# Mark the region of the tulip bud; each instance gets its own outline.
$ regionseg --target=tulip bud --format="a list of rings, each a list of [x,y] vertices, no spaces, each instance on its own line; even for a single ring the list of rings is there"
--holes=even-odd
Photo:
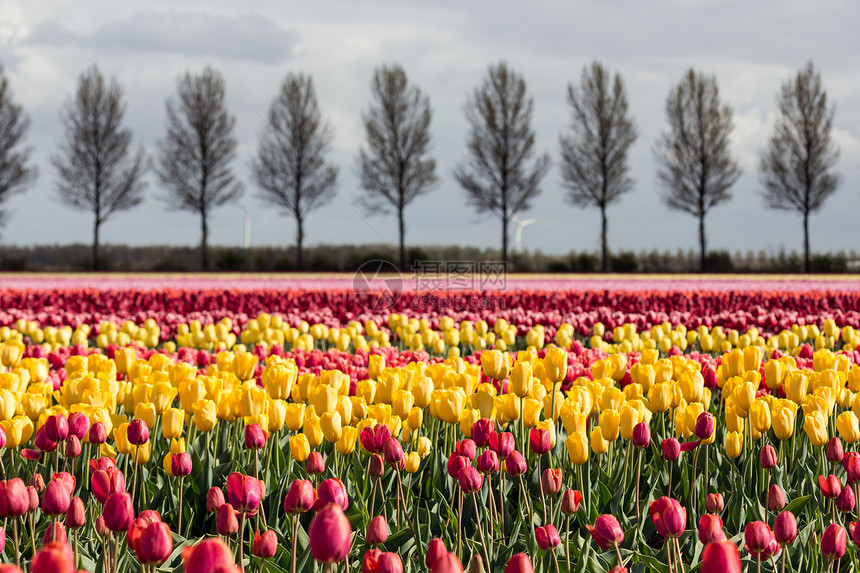
[[[389,533],[388,527],[384,517],[382,516],[378,516],[373,518],[367,528],[366,537],[367,543],[371,545],[378,545],[383,543],[387,540]]]
[[[95,527],[97,534],[101,537],[106,537],[108,533],[108,530],[103,516],[99,516],[96,520]]]
[[[141,419],[134,419],[129,424],[127,430],[127,439],[130,444],[139,446],[148,442],[149,440],[149,429],[146,423]]]
[[[541,477],[541,487],[543,495],[554,495],[559,493],[561,487],[562,477],[562,472],[561,468],[554,469],[550,468],[546,468]]]
[[[775,539],[780,543],[784,545],[791,545],[797,537],[797,522],[794,514],[790,511],[784,511],[775,518],[773,531]]]
[[[468,466],[469,462],[468,458],[458,454],[455,452],[449,457],[447,471],[450,477],[454,479],[458,479],[460,470]]]
[[[84,412],[72,412],[68,417],[68,421],[69,435],[77,437],[80,440],[86,435],[90,427],[89,418]]]
[[[52,478],[48,483],[43,496],[41,508],[44,513],[51,516],[55,516],[65,514],[69,507],[71,500],[71,492],[67,484],[64,480],[56,478]]]
[[[522,455],[514,449],[509,455],[505,461],[506,470],[510,476],[515,477],[522,475],[527,471],[528,467]]]
[[[755,521],[747,524],[744,531],[744,537],[747,550],[756,557],[765,552],[766,552],[774,539],[773,535],[768,525],[762,521]]]
[[[383,458],[378,454],[373,454],[370,458],[368,466],[368,472],[371,477],[381,477],[384,473],[385,468]]]
[[[192,459],[189,453],[183,452],[172,454],[171,461],[171,473],[177,477],[184,477],[190,474],[192,470]]]
[[[687,516],[686,511],[677,500],[664,496],[650,504],[649,511],[658,533],[665,538],[675,538],[680,537],[686,526],[686,522]]]
[[[403,573],[403,567],[401,559],[397,553],[391,552],[384,552],[378,556],[376,573]]]
[[[695,427],[695,435],[701,440],[707,440],[714,434],[715,422],[713,415],[709,412],[702,412],[698,418]]]
[[[31,477],[29,481],[29,486],[34,487],[37,493],[40,494],[45,490],[46,485],[44,479],[40,473],[34,473]]]
[[[220,536],[229,536],[236,533],[239,526],[236,512],[230,503],[223,503],[218,508],[216,516],[216,529]]]
[[[65,541],[53,541],[46,544],[36,552],[30,565],[30,569],[31,573],[71,573],[75,571],[74,556],[70,547]]]
[[[352,528],[341,507],[335,504],[330,504],[319,511],[313,518],[308,529],[309,546],[311,555],[317,562],[325,564],[344,561],[350,550]]]
[[[723,511],[724,507],[724,499],[722,493],[710,493],[707,495],[706,502],[707,508],[709,513],[719,513]]]
[[[825,530],[821,539],[821,552],[827,557],[832,560],[841,559],[845,554],[847,546],[847,537],[845,529],[840,525],[836,523],[831,523]]]
[[[245,448],[252,450],[258,450],[262,448],[266,445],[267,438],[267,434],[259,424],[253,423],[245,426]]]
[[[839,510],[847,513],[853,511],[855,504],[855,495],[852,487],[844,487],[836,499],[836,506]]]
[[[742,566],[737,546],[733,543],[728,541],[710,543],[704,550],[702,554],[702,566],[699,573],[741,573]]]
[[[716,542],[726,541],[726,536],[723,530],[722,520],[718,516],[711,514],[705,514],[700,519],[698,525],[698,532],[699,540],[705,545]]]
[[[529,441],[532,452],[538,455],[546,454],[551,449],[551,436],[548,430],[540,428],[531,428],[529,436]]]
[[[646,422],[641,422],[634,426],[632,437],[632,441],[635,447],[640,448],[645,448],[650,445],[651,437],[650,428]]]
[[[777,464],[777,455],[776,451],[773,446],[768,444],[763,447],[760,452],[760,463],[762,468],[766,469],[770,469],[774,468]]]
[[[142,530],[139,536],[134,542],[134,549],[139,561],[143,564],[161,564],[169,557],[173,549],[173,544],[170,529],[168,525],[160,521],[156,521],[148,524]]]
[[[389,438],[384,447],[385,462],[397,470],[402,471],[405,467],[406,460],[404,452],[400,443],[396,438]]]
[[[509,432],[498,433],[494,432],[490,435],[489,442],[489,448],[496,452],[500,459],[505,461],[510,454],[515,448],[515,440],[513,434]]]
[[[769,511],[773,511],[775,512],[780,511],[785,507],[786,503],[785,495],[781,487],[777,484],[772,484],[768,491],[767,500],[767,506]]]
[[[561,505],[561,512],[566,515],[571,515],[577,512],[582,499],[582,494],[580,490],[567,489],[562,496]]]
[[[96,445],[105,443],[107,440],[107,435],[105,427],[102,422],[94,422],[89,430],[88,441],[92,444],[96,444]]]
[[[506,564],[505,573],[534,573],[533,567],[527,555],[523,553],[517,553],[510,558]]]
[[[128,493],[122,492],[118,492],[110,495],[105,502],[103,509],[103,514],[105,525],[108,529],[115,532],[124,531],[128,529],[134,519],[134,510],[131,497]]]
[[[208,538],[188,547],[182,552],[183,568],[184,573],[232,573],[239,569],[234,564],[234,560],[232,552],[223,541],[217,538]]]
[[[318,511],[328,505],[333,504],[337,505],[344,511],[348,510],[349,502],[345,486],[341,480],[337,478],[329,478],[321,483],[317,492],[317,500],[313,508]]]
[[[13,478],[12,480],[0,481],[0,518],[10,518],[23,515],[28,511],[30,502],[29,495],[26,487],[23,481],[19,478]]]
[[[601,549],[608,550],[623,542],[624,538],[624,533],[620,525],[614,516],[607,514],[603,514],[598,517],[594,525],[586,524],[586,529],[591,535],[593,539]]]
[[[262,497],[262,491],[261,482],[252,476],[244,475],[238,472],[233,472],[228,476],[227,483],[227,496],[230,503],[236,510],[248,516],[255,515],[260,505]]]
[[[43,427],[45,432],[45,436],[51,441],[57,443],[65,441],[69,434],[69,430],[68,419],[63,415],[50,415],[45,421]]]
[[[86,522],[86,510],[81,498],[75,496],[71,501],[65,517],[65,524],[67,528],[76,529],[82,527]]]
[[[425,557],[425,564],[431,571],[438,561],[448,553],[443,540],[440,538],[434,538],[429,541],[427,553]]]
[[[557,547],[560,543],[560,537],[554,525],[548,524],[549,525],[535,528],[535,537],[538,545],[541,549],[546,551]]]
[[[842,486],[838,477],[834,475],[830,475],[826,477],[820,475],[818,478],[819,485],[823,495],[827,498],[836,498],[842,490]]]
[[[455,453],[462,456],[466,457],[470,462],[475,459],[477,452],[476,442],[468,438],[463,440],[457,440],[455,444]]]
[[[833,463],[838,463],[843,461],[844,453],[843,445],[841,440],[837,435],[828,441],[826,448],[826,452],[827,460]]]
[[[43,535],[42,542],[43,545],[52,542],[66,543],[68,539],[66,529],[63,523],[58,521],[52,521],[48,526]]]
[[[668,461],[674,461],[678,459],[680,455],[680,443],[675,437],[664,439],[661,445],[662,456]]]
[[[36,488],[32,486],[27,486],[27,492],[29,499],[28,511],[32,512],[39,508],[40,502],[39,495],[37,492]]]
[[[68,436],[65,446],[65,456],[69,458],[76,458],[81,455],[82,448],[81,443],[78,437],[72,434]]]
[[[458,482],[464,494],[474,493],[480,490],[483,484],[483,477],[473,466],[466,466],[459,471]]]
[[[287,514],[291,514],[303,513],[311,509],[317,501],[317,493],[314,489],[311,482],[307,480],[294,480],[291,484],[284,501],[284,509]]]
[[[499,461],[498,456],[495,451],[487,450],[477,457],[477,468],[483,473],[488,475],[497,473],[499,470]]]
[[[477,447],[486,447],[489,445],[490,435],[494,432],[495,420],[487,418],[480,418],[472,425],[471,432],[471,438]]]
[[[313,450],[309,455],[306,461],[306,470],[309,475],[315,475],[323,473],[325,470],[325,463],[321,453]]]
[[[258,529],[254,536],[252,551],[254,555],[266,559],[274,557],[278,545],[276,535],[273,530],[268,530],[262,533],[262,535]]]
[[[365,552],[362,562],[361,573],[378,573],[379,559],[383,553],[380,549],[372,548]]]
[[[206,501],[207,512],[211,513],[216,512],[221,505],[225,503],[223,491],[221,488],[212,486],[207,492]]]

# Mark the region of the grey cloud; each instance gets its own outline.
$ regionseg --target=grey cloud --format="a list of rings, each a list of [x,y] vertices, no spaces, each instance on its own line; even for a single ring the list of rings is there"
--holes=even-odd
[[[231,17],[195,12],[180,12],[171,10],[165,12],[139,11],[132,18],[108,22],[90,33],[73,32],[56,20],[44,21],[35,26],[26,43],[32,45],[55,46],[80,45],[104,54],[121,53],[135,54],[148,53],[165,53],[196,57],[240,59],[263,63],[278,63],[291,55],[297,40],[297,33],[282,28],[274,21],[259,14],[249,13]]]

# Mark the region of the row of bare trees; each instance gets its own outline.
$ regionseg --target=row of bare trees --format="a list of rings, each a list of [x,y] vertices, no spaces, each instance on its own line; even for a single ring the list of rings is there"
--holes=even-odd
[[[67,205],[94,214],[93,267],[98,270],[99,228],[109,217],[138,205],[144,198],[147,171],[152,167],[163,190],[161,198],[172,207],[200,215],[202,267],[208,269],[208,218],[214,209],[239,199],[245,191],[231,169],[238,148],[234,117],[226,109],[224,77],[209,66],[199,76],[188,72],[178,79],[176,96],[166,101],[166,133],[158,142],[154,162],[132,144],[132,133],[122,124],[126,107],[121,86],[93,66],[80,76],[76,93],[67,100],[61,113],[66,136],[50,159],[57,173],[56,194]],[[464,110],[469,127],[466,157],[452,173],[477,211],[492,213],[501,220],[503,259],[507,261],[509,221],[516,215],[529,209],[551,164],[549,155],[537,153],[532,122],[534,99],[528,95],[524,77],[504,62],[491,66],[484,81],[468,96]],[[371,102],[362,117],[367,138],[356,156],[364,206],[369,213],[392,212],[398,217],[400,265],[405,270],[405,208],[417,198],[439,187],[436,163],[432,156],[430,100],[398,64],[376,68],[371,85]],[[729,147],[733,123],[731,107],[720,98],[716,78],[690,69],[670,91],[666,103],[668,126],[653,147],[666,206],[697,216],[702,270],[706,270],[706,216],[712,208],[728,200],[741,170]],[[622,77],[596,61],[583,69],[580,81],[567,87],[571,124],[560,137],[560,166],[567,199],[576,206],[600,209],[602,270],[608,270],[607,208],[635,188],[627,157],[638,135]],[[289,73],[272,102],[250,168],[261,199],[292,214],[296,223],[297,267],[301,270],[304,228],[308,214],[333,199],[339,170],[326,159],[334,138],[333,126],[322,117],[311,76]],[[782,85],[774,133],[761,155],[760,174],[765,202],[772,208],[798,211],[803,217],[805,269],[809,270],[808,219],[838,187],[840,177],[833,171],[839,152],[831,137],[834,108],[828,101],[818,73],[811,62]],[[6,78],[0,68],[0,203],[32,182],[37,174],[24,141],[29,119],[12,99]]]

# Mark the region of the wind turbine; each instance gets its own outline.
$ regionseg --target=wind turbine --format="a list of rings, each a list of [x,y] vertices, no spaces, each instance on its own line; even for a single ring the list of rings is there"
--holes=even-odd
[[[524,220],[520,220],[515,214],[512,218],[516,225],[515,240],[515,253],[520,253],[522,250],[522,234],[523,228],[536,222],[536,218],[532,218]]]

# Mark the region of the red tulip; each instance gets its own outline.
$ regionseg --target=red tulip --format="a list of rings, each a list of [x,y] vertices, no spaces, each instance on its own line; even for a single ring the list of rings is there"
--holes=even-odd
[[[686,526],[687,513],[677,500],[664,496],[655,501],[650,504],[649,511],[658,533],[662,536],[668,538],[677,538],[682,534]]]
[[[860,483],[860,453],[854,452],[850,452],[845,454],[842,460],[842,463],[847,475],[847,479],[848,483],[853,484]]]
[[[662,457],[668,461],[674,461],[679,458],[681,451],[680,443],[676,438],[672,437],[663,440],[661,444]]]
[[[74,573],[75,569],[74,562],[74,557],[71,549],[67,543],[58,541],[45,544],[34,556],[30,566],[31,573]]]
[[[42,540],[43,545],[54,541],[59,542],[67,542],[67,535],[65,526],[62,522],[52,521],[48,526],[44,533]]]
[[[318,497],[314,505],[314,509],[318,511],[322,508],[330,504],[336,504],[344,511],[348,510],[349,502],[345,486],[341,480],[337,478],[329,478],[321,483],[317,492]]]
[[[221,488],[212,486],[208,491],[206,498],[207,512],[213,513],[213,512],[217,511],[220,506],[225,503],[225,498]]]
[[[495,451],[489,450],[485,450],[477,459],[477,468],[484,474],[491,475],[497,473],[499,470],[499,461],[498,456]]]
[[[63,415],[52,415],[47,417],[43,426],[45,433],[45,437],[49,440],[56,443],[65,441],[69,434],[69,430],[68,419]]]
[[[527,471],[528,467],[522,455],[517,451],[515,450],[510,453],[505,461],[506,470],[510,476],[515,477],[522,475]]]
[[[853,511],[855,504],[855,495],[853,490],[850,486],[844,488],[836,498],[836,506],[840,511],[848,513]]]
[[[318,511],[311,521],[308,531],[309,544],[312,557],[319,563],[331,563],[344,561],[349,552],[350,548],[352,528],[348,520],[340,506],[336,504],[329,504]]]
[[[445,551],[434,564],[435,565],[430,566],[430,573],[463,573],[463,567],[457,556],[453,553]]]
[[[733,543],[728,541],[710,543],[704,550],[702,554],[702,565],[699,573],[742,573],[742,566],[737,546]]]
[[[700,519],[698,525],[698,536],[700,541],[705,545],[716,542],[726,541],[727,538],[724,532],[722,520],[719,516],[712,514],[705,514]]]
[[[127,438],[130,444],[139,446],[148,442],[149,441],[150,433],[148,426],[142,419],[134,419],[129,424],[127,430]]]
[[[91,477],[91,489],[94,496],[100,504],[104,504],[108,497],[113,494],[125,491],[125,481],[122,472],[115,468],[100,469],[95,470]]]
[[[794,514],[790,511],[784,511],[775,518],[773,531],[775,539],[780,543],[784,545],[791,545],[794,541],[797,535],[797,522]]]
[[[711,413],[706,411],[701,413],[698,418],[695,427],[694,434],[701,440],[707,440],[713,435],[715,427],[715,422],[714,417]]]
[[[258,450],[263,448],[266,444],[267,438],[267,434],[258,423],[253,423],[245,426],[245,431],[244,435],[245,439],[245,448],[252,450]]]
[[[117,467],[114,459],[104,456],[99,458],[90,460],[89,463],[91,471],[95,472],[99,470],[113,470],[117,469]]]
[[[494,432],[490,435],[489,442],[489,448],[495,451],[501,460],[506,460],[509,455],[515,450],[515,440],[513,434],[509,432],[498,433]]]
[[[561,505],[561,512],[566,515],[571,515],[577,512],[583,496],[581,491],[577,490],[567,489],[562,496]]]
[[[223,503],[218,509],[216,515],[216,529],[220,536],[229,536],[238,532],[239,526],[237,514],[232,505],[228,503]]]
[[[141,532],[140,535],[134,542],[134,550],[140,562],[147,564],[161,564],[169,557],[173,549],[173,543],[169,525],[160,521],[149,523]]]
[[[768,491],[767,498],[767,507],[769,511],[773,511],[775,512],[780,511],[786,506],[786,499],[783,491],[778,484],[772,484]]]
[[[838,463],[843,461],[844,455],[844,450],[842,442],[838,436],[835,436],[829,440],[826,447],[826,456],[828,460],[833,463]]]
[[[755,521],[747,524],[744,531],[745,545],[747,551],[755,558],[763,560],[772,542],[775,541],[773,534],[769,526],[764,521]]]
[[[385,552],[378,556],[376,573],[403,573],[403,565],[400,557],[397,553],[391,552]]]
[[[34,487],[38,494],[41,494],[45,489],[46,485],[44,479],[40,473],[34,473],[29,480],[28,485]]]
[[[233,472],[228,476],[227,483],[227,496],[230,503],[234,508],[246,517],[255,515],[260,505],[262,497],[262,488],[259,480],[251,476],[244,475],[238,472]]]
[[[89,443],[98,445],[107,442],[107,436],[106,429],[103,423],[98,421],[93,423],[89,430],[88,439]]]
[[[841,492],[842,488],[841,483],[838,477],[834,475],[824,476],[820,475],[818,478],[819,485],[823,495],[827,498],[836,498]]]
[[[773,446],[768,444],[763,446],[760,452],[760,464],[762,468],[766,469],[770,469],[774,468],[777,464],[777,455],[776,451]]]
[[[471,432],[471,438],[477,447],[487,447],[490,442],[490,437],[495,428],[495,420],[488,418],[481,418],[472,425]]]
[[[68,427],[69,435],[77,437],[80,441],[87,433],[89,431],[90,425],[88,416],[82,412],[71,412],[68,417]]]
[[[551,436],[548,430],[540,428],[531,428],[529,436],[529,441],[532,452],[538,455],[546,454],[551,449]]]
[[[362,562],[361,573],[377,573],[379,557],[384,553],[380,549],[373,548],[365,552]]]
[[[237,573],[241,570],[235,565],[232,552],[223,541],[217,538],[206,538],[195,545],[186,547],[182,554],[184,573]]]
[[[115,532],[127,530],[134,519],[134,510],[131,497],[128,493],[122,492],[118,492],[110,495],[105,502],[102,514],[107,528]]]
[[[455,443],[454,453],[466,457],[470,462],[475,459],[477,452],[476,443],[471,439],[468,438],[463,440],[457,440]]]
[[[308,475],[315,475],[323,473],[325,470],[325,462],[320,452],[311,451],[306,461],[306,471]]]
[[[448,465],[447,469],[449,476],[456,480],[458,479],[460,470],[470,465],[469,459],[454,452],[448,459]]]
[[[425,565],[432,570],[435,563],[445,555],[448,553],[443,540],[440,538],[434,538],[429,541],[427,553],[425,557]]]
[[[0,518],[10,518],[23,515],[29,510],[29,496],[26,486],[21,478],[13,478],[12,480],[0,481]]]
[[[594,540],[601,549],[606,550],[610,549],[623,542],[624,538],[624,533],[620,525],[614,516],[607,514],[599,515],[593,526],[586,523],[586,528]]]
[[[459,484],[464,494],[474,493],[480,490],[483,484],[483,475],[478,472],[473,466],[468,466],[460,470],[458,478]]]
[[[384,458],[386,463],[399,471],[405,470],[406,461],[406,457],[399,441],[395,438],[389,438],[384,445]]]
[[[378,454],[373,454],[370,458],[368,465],[368,472],[371,477],[380,477],[384,474],[385,468],[383,457]]]
[[[284,501],[284,509],[287,514],[296,514],[306,512],[312,508],[317,500],[317,493],[312,484],[309,480],[297,480],[292,482]]]
[[[548,525],[535,528],[535,537],[538,545],[541,549],[546,551],[557,547],[561,542],[560,537],[554,525],[548,523]]]
[[[363,428],[359,435],[360,444],[371,454],[377,454],[383,451],[384,445],[391,436],[390,428],[383,424],[378,424],[371,427],[370,426]]]
[[[724,501],[722,493],[710,493],[707,495],[706,502],[708,512],[713,513],[719,513],[723,511],[724,507]]]
[[[831,523],[825,530],[821,538],[821,550],[824,555],[830,559],[834,560],[841,559],[846,552],[847,542],[847,537],[845,529],[840,525],[836,523]]]
[[[82,527],[86,522],[86,510],[81,498],[75,496],[71,501],[65,517],[65,523],[66,527],[74,529]]]
[[[389,533],[388,527],[385,518],[382,516],[378,516],[373,518],[368,526],[366,534],[366,540],[369,545],[378,545],[383,543],[387,540]]]
[[[175,477],[183,477],[189,475],[192,470],[192,459],[189,453],[183,452],[172,454],[171,461],[171,471]]]
[[[71,458],[76,458],[81,455],[82,449],[81,443],[78,437],[74,435],[69,435],[66,441],[64,453],[66,457]]]
[[[562,477],[562,472],[561,468],[554,469],[550,468],[544,470],[541,479],[541,486],[542,492],[546,495],[554,495],[559,493],[561,487]]]
[[[28,511],[30,512],[34,511],[39,508],[40,502],[39,495],[37,492],[36,488],[32,486],[28,486],[27,491],[29,498],[29,502]]]
[[[505,573],[534,573],[533,567],[527,555],[523,553],[513,554],[506,564]]]
[[[44,513],[51,516],[55,516],[65,514],[69,507],[71,500],[71,492],[65,480],[54,478],[48,482],[42,501],[41,508]]]
[[[277,549],[277,538],[275,532],[272,530],[268,530],[262,533],[262,535],[259,530],[255,532],[252,549],[252,553],[256,556],[266,559],[274,557]]]
[[[105,524],[104,517],[100,515],[96,520],[95,524],[95,528],[97,533],[100,537],[106,537],[109,532]]]
[[[640,422],[634,426],[632,437],[632,441],[635,447],[640,448],[644,448],[650,446],[651,436],[650,426],[644,422]]]

